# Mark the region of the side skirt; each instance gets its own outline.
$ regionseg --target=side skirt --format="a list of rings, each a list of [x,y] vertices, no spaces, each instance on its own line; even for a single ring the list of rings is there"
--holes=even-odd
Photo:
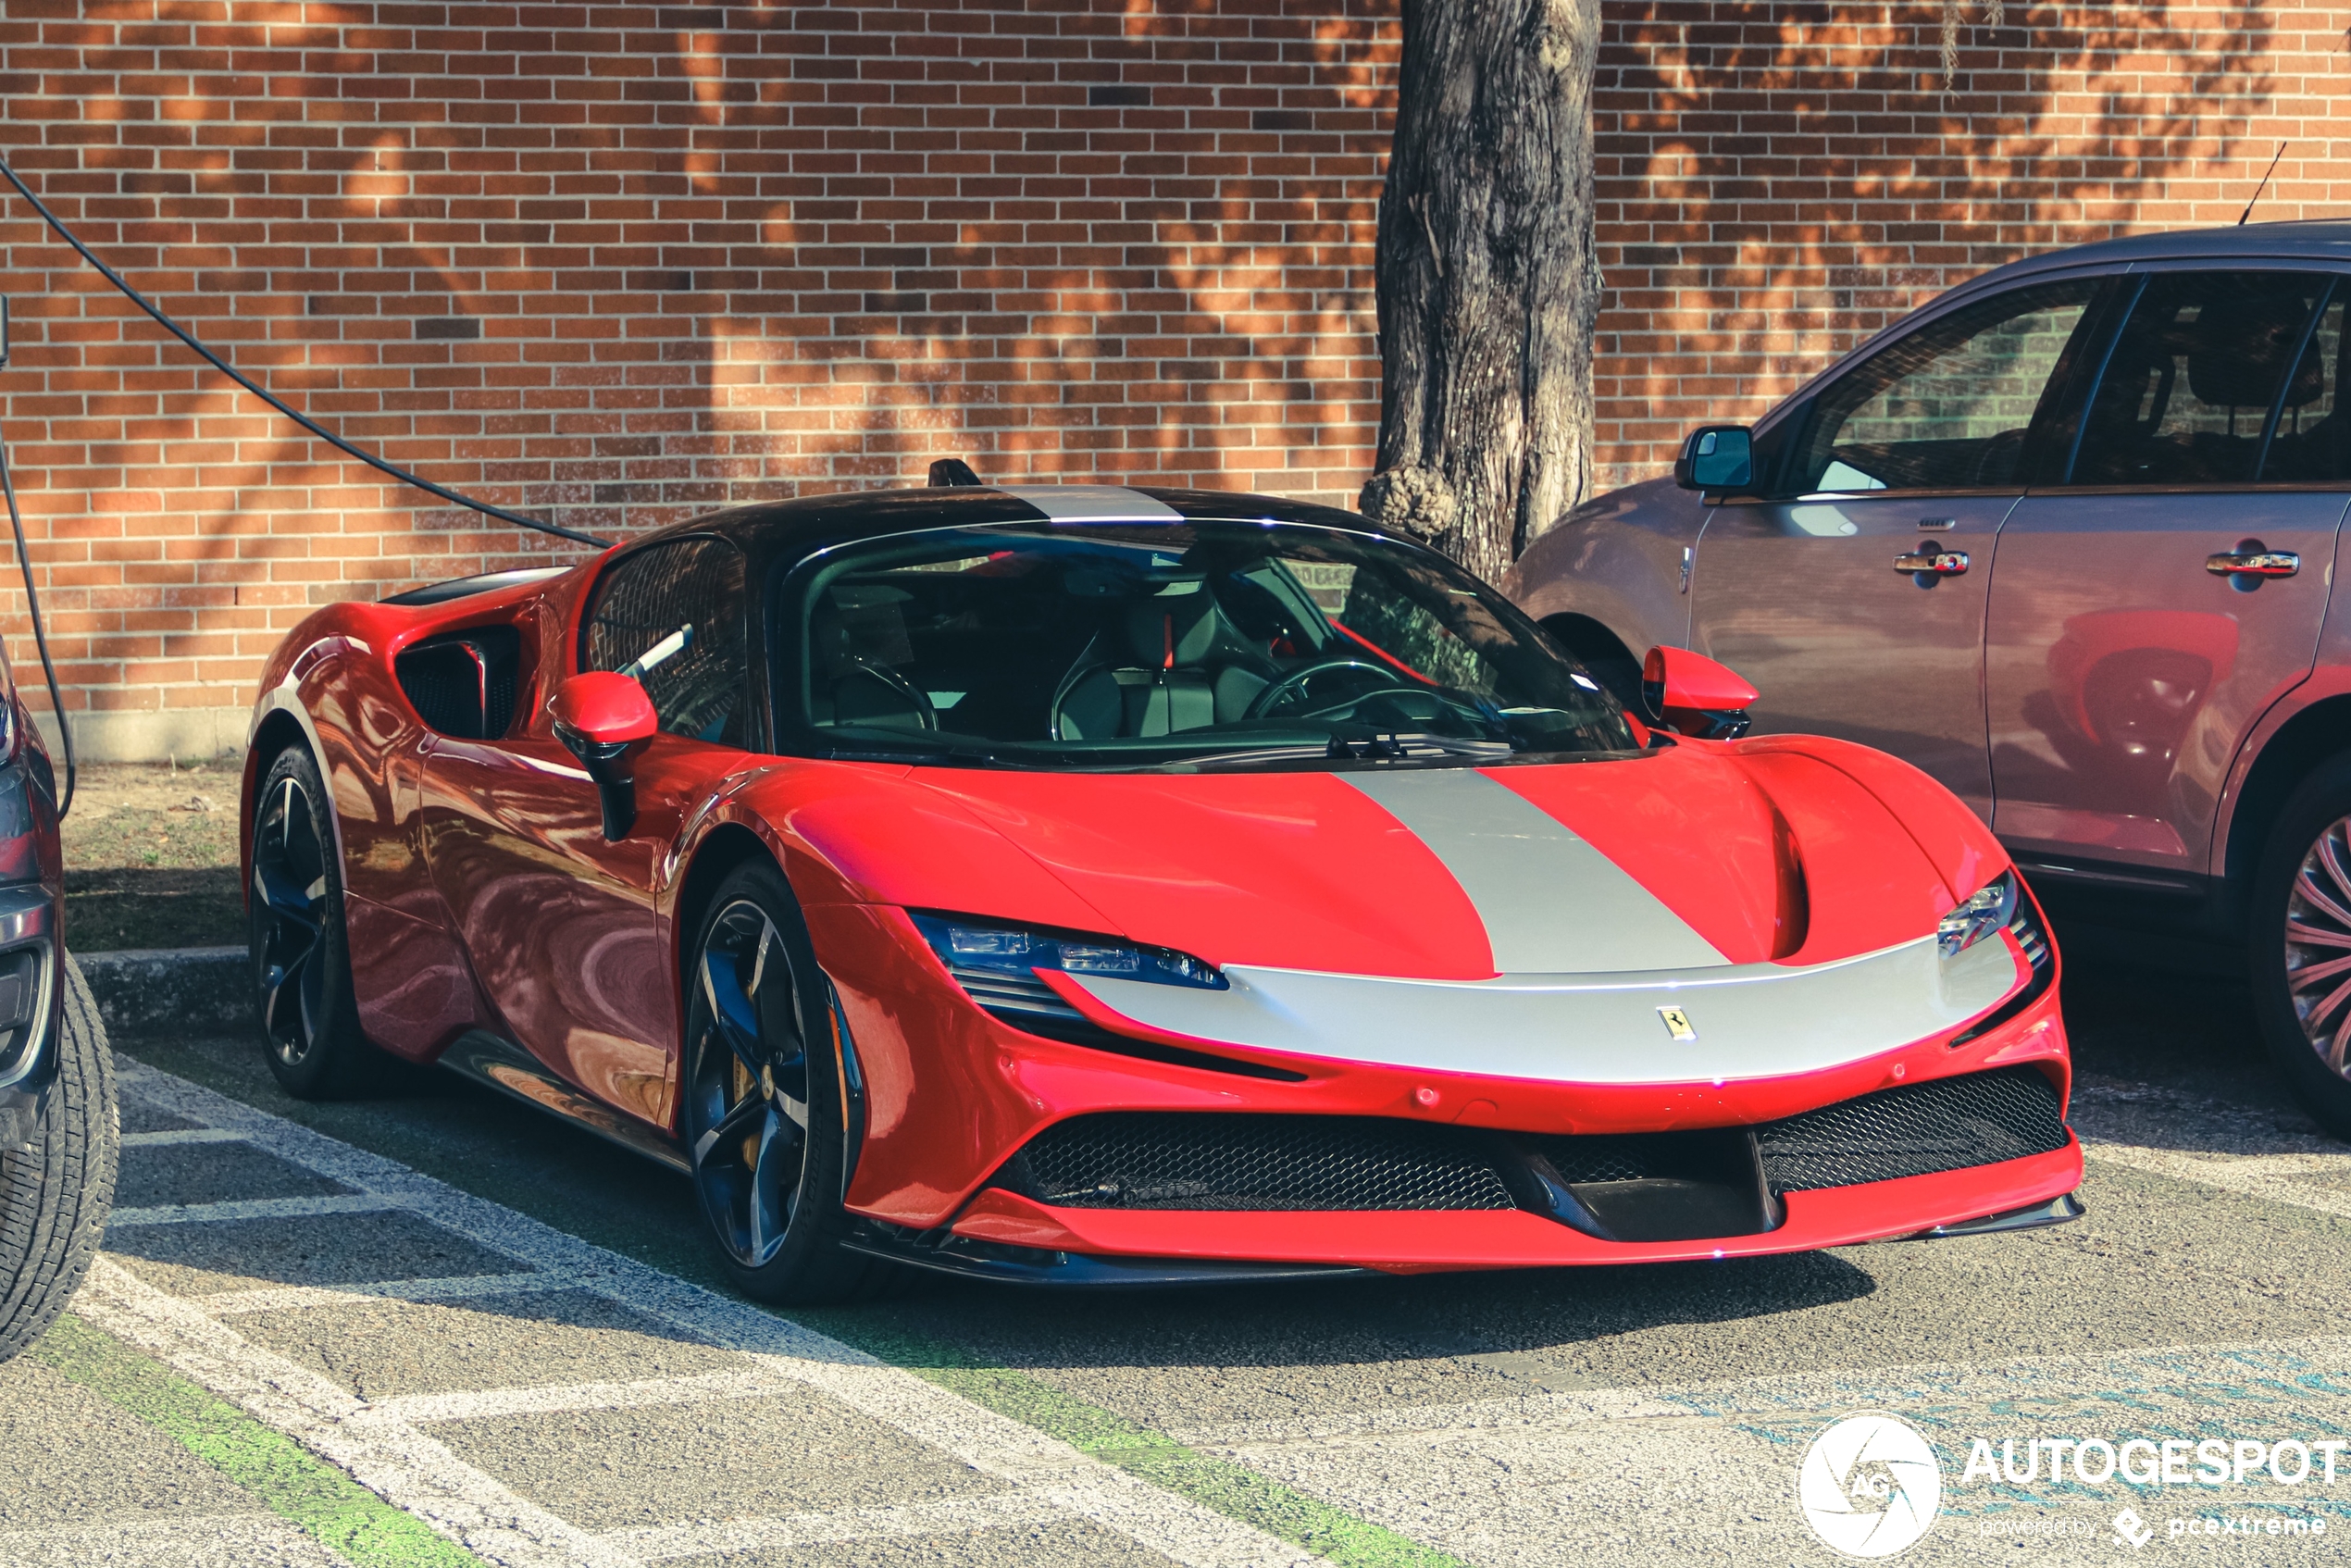
[[[685,1150],[678,1139],[626,1116],[574,1089],[517,1044],[483,1031],[469,1031],[447,1048],[439,1060],[442,1066],[587,1129],[628,1150],[685,1175],[690,1168]]]

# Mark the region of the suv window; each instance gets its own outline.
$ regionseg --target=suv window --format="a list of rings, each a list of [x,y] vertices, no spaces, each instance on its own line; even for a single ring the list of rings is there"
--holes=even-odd
[[[2031,286],[1996,295],[1931,322],[1877,352],[1819,395],[1793,478],[1799,491],[1944,490],[1999,486],[2018,482],[2028,432],[2053,417],[2059,369],[2102,280],[2080,279]]]
[[[2327,393],[2325,369],[2308,328],[2332,279],[2320,273],[2230,271],[2157,274],[2149,279],[2116,340],[2087,412],[2070,482],[2078,486],[2252,482],[2265,434],[2282,396],[2306,405]],[[2297,449],[2286,460],[2307,462],[2313,454]],[[2301,427],[2315,435],[2323,417]]]
[[[620,671],[637,677],[649,695],[664,732],[735,747],[747,747],[748,666],[745,637],[743,558],[730,543],[703,537],[654,546],[621,557],[602,579],[587,621],[583,641],[582,669]]]
[[[2351,411],[2342,408],[2341,397],[2345,349],[2346,287],[2338,280],[2290,380],[2259,476],[2266,482],[2336,481],[2351,479]]]

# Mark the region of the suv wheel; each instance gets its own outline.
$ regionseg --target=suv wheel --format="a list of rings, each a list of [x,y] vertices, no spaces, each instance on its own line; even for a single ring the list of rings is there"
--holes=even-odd
[[[2322,765],[2290,797],[2271,829],[2254,879],[2248,933],[2248,962],[2256,1010],[2268,1047],[2301,1103],[2331,1134],[2351,1140],[2351,753]]]
[[[43,1333],[77,1289],[100,1242],[116,1184],[118,1125],[109,1047],[95,1004],[77,964],[61,952],[58,977],[57,1069],[31,1126],[18,1130],[23,1146],[0,1151],[0,1361],[16,1355]]]

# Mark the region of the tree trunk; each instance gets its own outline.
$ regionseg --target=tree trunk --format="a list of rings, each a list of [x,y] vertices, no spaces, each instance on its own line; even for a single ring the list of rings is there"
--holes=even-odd
[[[1366,516],[1426,535],[1481,576],[1497,579],[1520,552],[1582,496],[1588,484],[1592,442],[1591,345],[1601,285],[1594,241],[1592,93],[1600,0],[1404,0],[1402,56],[1393,150],[1379,208],[1375,264],[1384,390],[1376,474],[1362,492]]]

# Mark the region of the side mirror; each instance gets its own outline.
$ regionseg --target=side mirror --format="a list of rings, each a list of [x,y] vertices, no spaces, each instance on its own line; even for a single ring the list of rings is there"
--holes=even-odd
[[[1735,740],[1747,733],[1751,722],[1748,710],[1759,694],[1755,689],[1725,666],[1685,649],[1659,646],[1648,651],[1643,666],[1643,698],[1652,720],[1695,739]]]
[[[604,839],[616,841],[628,836],[636,816],[632,760],[658,728],[657,715],[638,679],[616,672],[589,672],[568,678],[558,686],[547,705],[555,737],[579,762],[599,789]]]
[[[1686,440],[1674,467],[1674,479],[1681,488],[1717,492],[1744,489],[1753,484],[1752,433],[1746,426],[1705,426],[1694,430]]]

